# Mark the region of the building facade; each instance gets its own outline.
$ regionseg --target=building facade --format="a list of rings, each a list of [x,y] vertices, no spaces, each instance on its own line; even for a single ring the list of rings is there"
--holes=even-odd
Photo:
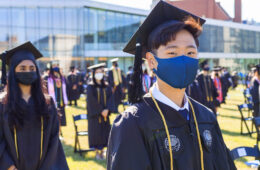
[[[109,60],[115,57],[120,57],[119,64],[122,70],[127,71],[128,66],[132,65],[134,60],[133,56],[122,52],[124,46],[138,28],[145,18],[149,11],[124,7],[91,1],[79,0],[24,0],[6,1],[0,0],[0,50],[3,51],[18,45],[26,41],[30,41],[46,56],[38,62],[43,70],[50,61],[58,61],[64,72],[68,72],[70,66],[73,65],[84,70],[90,65],[102,62],[106,62],[109,68],[111,65]],[[234,23],[230,21],[223,21],[208,19],[203,32],[200,38],[200,57],[210,59],[212,65],[220,65],[232,67],[233,70],[246,70],[248,64],[254,64],[259,63],[260,55],[260,27]]]

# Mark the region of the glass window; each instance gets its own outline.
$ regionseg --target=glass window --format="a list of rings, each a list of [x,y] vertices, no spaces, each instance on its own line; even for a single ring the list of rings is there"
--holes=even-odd
[[[0,8],[0,19],[1,23],[0,21],[0,26],[5,26],[9,25],[8,21],[10,20],[9,17],[10,19],[9,14],[9,9],[7,8]]]
[[[45,28],[50,28],[52,27],[51,22],[52,24],[51,12],[51,8],[39,8],[39,22],[40,20],[39,25],[40,29]]]
[[[63,28],[64,30],[65,24],[64,9],[62,8],[53,8],[52,10],[53,26],[54,29],[61,29]]]
[[[27,27],[29,27],[34,28],[38,26],[38,21],[39,21],[37,17],[38,17],[37,8],[26,8],[25,18],[26,26]]]
[[[65,8],[66,25],[66,29],[71,29],[76,30],[78,28],[77,21],[77,9],[75,8]]]
[[[25,8],[11,8],[11,25],[14,26],[25,27],[26,23],[25,25]]]

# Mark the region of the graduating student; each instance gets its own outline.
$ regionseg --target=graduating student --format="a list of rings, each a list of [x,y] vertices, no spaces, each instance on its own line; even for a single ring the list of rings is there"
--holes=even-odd
[[[50,71],[50,75],[48,79],[48,91],[49,95],[53,98],[55,104],[58,110],[60,119],[60,125],[62,126],[66,126],[66,121],[65,106],[67,105],[68,101],[66,87],[66,81],[65,77],[61,74],[61,71],[58,65],[56,64],[57,63],[53,64]]]
[[[9,70],[7,88],[6,94],[1,94],[0,113],[0,169],[3,170],[59,170],[69,170],[59,137],[59,125],[56,108],[52,98],[44,93],[42,85],[38,67],[35,60],[43,56],[30,42],[28,42],[2,54],[1,57],[3,62],[2,69],[5,74],[5,64],[9,65]],[[2,79],[6,78],[4,73]]]
[[[202,71],[203,72],[198,75],[197,80],[198,81],[202,94],[201,92],[202,100],[202,104],[208,107],[209,108],[216,114],[216,110],[214,102],[215,101],[218,94],[210,75],[209,74],[210,69],[207,59],[200,64]]]
[[[186,90],[187,95],[193,99],[199,102],[199,103],[203,103],[203,99],[201,95],[202,94],[199,84],[197,80],[193,80],[195,81],[187,87]]]
[[[253,113],[254,117],[256,117],[260,116],[260,64],[256,66],[254,70],[254,77],[252,79],[252,84],[250,90],[250,92],[252,96],[253,104],[253,108],[254,112]]]
[[[114,58],[116,59],[109,60],[112,62],[112,66],[108,73],[108,80],[109,84],[112,89],[113,96],[114,100],[114,109],[113,109],[115,113],[118,113],[118,107],[121,102],[121,101],[124,97],[124,78],[120,68],[119,69],[118,62],[118,58]]]
[[[74,101],[75,106],[77,106],[77,100],[78,100],[80,95],[79,82],[80,77],[77,75],[76,70],[74,66],[71,66],[70,68],[70,72],[67,78],[67,89],[68,95],[69,105],[72,105],[72,101]]]
[[[92,78],[93,76],[92,82],[89,83],[87,87],[87,105],[88,121],[89,143],[89,147],[91,148],[95,148],[96,150],[96,158],[99,159],[103,159],[103,151],[104,147],[107,147],[108,139],[111,126],[109,117],[110,113],[113,109],[112,91],[111,89],[105,81],[104,78],[104,69],[105,63],[101,63],[101,64],[94,65],[88,68],[92,70]]]
[[[177,8],[161,0],[151,12],[124,49],[124,51],[135,55],[135,64],[133,78],[133,84],[130,97],[130,101],[135,104],[131,106],[123,113],[116,118],[111,130],[108,149],[107,166],[107,170],[202,170],[224,170],[236,169],[234,163],[226,146],[223,140],[220,128],[212,111],[190,98],[185,93],[185,88],[194,81],[198,67],[198,37],[201,31],[201,26],[205,21],[187,12]],[[142,70],[142,55],[144,53],[151,69],[153,69],[157,77],[157,81],[151,89],[149,93],[144,96],[140,96],[142,89],[142,82],[141,78]]]

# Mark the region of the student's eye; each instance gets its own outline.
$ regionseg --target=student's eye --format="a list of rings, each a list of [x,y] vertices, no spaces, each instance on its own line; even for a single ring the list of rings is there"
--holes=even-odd
[[[174,52],[170,52],[167,54],[172,55],[176,55],[178,54]]]
[[[191,51],[186,54],[190,55],[195,55],[197,53],[195,52]]]

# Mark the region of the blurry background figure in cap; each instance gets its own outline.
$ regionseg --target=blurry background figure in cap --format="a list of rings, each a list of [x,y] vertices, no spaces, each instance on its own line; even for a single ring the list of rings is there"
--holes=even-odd
[[[217,66],[213,68],[213,71],[211,77],[213,81],[215,87],[217,91],[217,95],[218,95],[214,101],[215,109],[216,107],[216,113],[219,106],[220,108],[220,104],[221,104],[223,100],[222,85],[220,77],[221,77],[221,67]]]
[[[70,69],[69,75],[67,77],[67,93],[70,107],[72,105],[72,101],[74,101],[75,106],[77,106],[77,101],[80,97],[80,84],[79,86],[80,80],[80,76],[77,74],[75,66],[71,66]]]
[[[68,103],[67,93],[66,86],[66,80],[62,73],[61,74],[61,70],[57,61],[53,61],[51,65],[49,77],[48,76],[47,82],[48,94],[52,97],[57,108],[58,114],[59,116],[60,126],[66,126],[66,118],[65,107]],[[60,127],[60,137],[62,140],[62,132]]]
[[[206,106],[212,110],[215,114],[216,116],[216,108],[214,102],[216,99],[218,95],[217,90],[214,85],[214,83],[209,73],[210,69],[208,62],[208,60],[204,60],[204,61],[200,63],[200,68],[201,66],[202,72],[198,75],[197,79],[201,90],[202,102],[202,104]]]
[[[254,112],[253,113],[254,117],[256,117],[260,116],[260,64],[257,65],[253,68],[254,76],[251,81],[251,85],[250,92],[252,96],[253,104],[253,108]]]
[[[59,128],[57,115],[55,106],[52,99],[45,93],[41,82],[41,78],[38,67],[35,60],[43,56],[29,41],[0,55],[3,62],[2,68],[4,74],[6,69],[5,63],[9,66],[7,89],[7,94],[2,96],[0,106],[5,108],[5,112],[0,114],[2,122],[0,122],[1,129],[0,136],[1,141],[0,146],[3,149],[0,153],[0,165],[1,169],[51,169],[55,168],[68,170],[68,166],[66,160],[59,138]],[[5,83],[6,75],[2,74],[2,83]],[[51,160],[48,158],[54,158]]]
[[[110,60],[112,64],[112,66],[110,69],[108,73],[108,79],[109,85],[112,89],[112,92],[114,100],[114,108],[113,112],[118,113],[118,107],[120,103],[121,105],[123,98],[124,100],[125,84],[125,78],[122,71],[121,70],[118,65],[118,58],[113,58],[115,59]]]
[[[96,152],[96,159],[100,160],[105,158],[103,150],[107,146],[110,129],[111,127],[109,118],[111,111],[113,111],[114,107],[111,88],[105,80],[104,67],[106,66],[105,62],[100,64],[98,64],[88,67],[92,72],[92,81],[88,84],[87,89],[87,104],[88,124],[89,148],[95,148]]]

